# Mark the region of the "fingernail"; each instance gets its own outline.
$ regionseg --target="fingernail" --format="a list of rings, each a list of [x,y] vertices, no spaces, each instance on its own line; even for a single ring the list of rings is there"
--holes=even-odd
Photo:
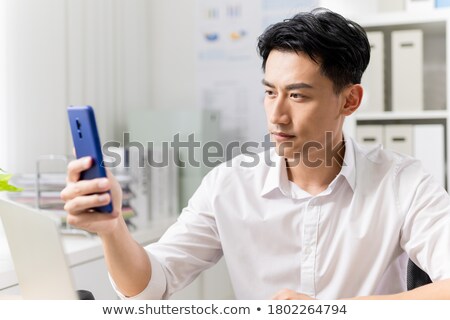
[[[107,200],[108,199],[108,195],[104,194],[100,195],[99,194],[98,200],[99,202],[103,202]]]
[[[102,189],[103,189],[107,187],[108,187],[108,180],[106,179],[101,179],[98,183],[98,187]]]
[[[89,166],[91,163],[91,158],[90,157],[86,157],[84,160],[84,164],[85,166]]]

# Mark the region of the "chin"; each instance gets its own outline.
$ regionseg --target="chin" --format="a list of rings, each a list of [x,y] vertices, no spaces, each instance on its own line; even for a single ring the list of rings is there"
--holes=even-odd
[[[276,147],[275,149],[277,154],[282,157],[289,159],[294,159],[299,158],[300,154],[301,153],[297,150],[291,147],[288,148],[284,147],[277,143]]]

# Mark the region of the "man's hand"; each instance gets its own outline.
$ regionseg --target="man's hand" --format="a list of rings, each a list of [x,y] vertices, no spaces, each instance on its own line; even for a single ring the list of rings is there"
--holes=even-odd
[[[274,300],[315,300],[315,299],[307,295],[296,292],[292,290],[287,289],[283,289],[278,292],[271,298]]]
[[[80,173],[86,170],[92,166],[92,158],[86,157],[70,162],[68,166],[67,184],[61,193],[61,198],[65,203],[64,209],[68,212],[67,223],[74,226],[101,235],[99,236],[110,234],[118,227],[119,219],[122,219],[121,211],[122,203],[122,191],[119,184],[112,174],[107,169],[107,174],[108,178],[103,178],[88,180],[80,180]],[[95,212],[92,208],[108,204],[112,198],[113,210],[112,214]],[[109,195],[108,191],[112,192]]]
[[[106,264],[109,272],[117,287],[126,296],[133,296],[143,291],[149,282],[152,274],[151,264],[148,255],[141,245],[136,242],[129,232],[121,213],[122,201],[122,193],[119,183],[107,169],[107,178],[87,180],[80,180],[80,173],[91,167],[93,161],[89,156],[70,162],[68,166],[67,186],[61,193],[61,198],[66,202],[64,208],[68,213],[67,222],[72,225],[98,234],[102,241]],[[112,214],[95,212],[92,208],[108,204],[112,197],[113,210]]]

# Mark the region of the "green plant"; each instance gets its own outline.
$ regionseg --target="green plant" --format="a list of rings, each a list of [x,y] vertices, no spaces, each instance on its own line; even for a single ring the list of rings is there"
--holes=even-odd
[[[19,188],[9,184],[9,181],[12,176],[11,174],[4,173],[6,172],[0,168],[0,191],[19,192],[23,190],[22,188]]]

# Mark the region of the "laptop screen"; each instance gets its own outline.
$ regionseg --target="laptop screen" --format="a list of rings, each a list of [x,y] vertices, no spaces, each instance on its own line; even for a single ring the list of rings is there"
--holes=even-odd
[[[0,199],[0,216],[9,246],[19,284],[20,291],[23,299],[79,299],[74,286],[71,272],[66,259],[58,226],[52,219],[31,208],[6,200]]]

